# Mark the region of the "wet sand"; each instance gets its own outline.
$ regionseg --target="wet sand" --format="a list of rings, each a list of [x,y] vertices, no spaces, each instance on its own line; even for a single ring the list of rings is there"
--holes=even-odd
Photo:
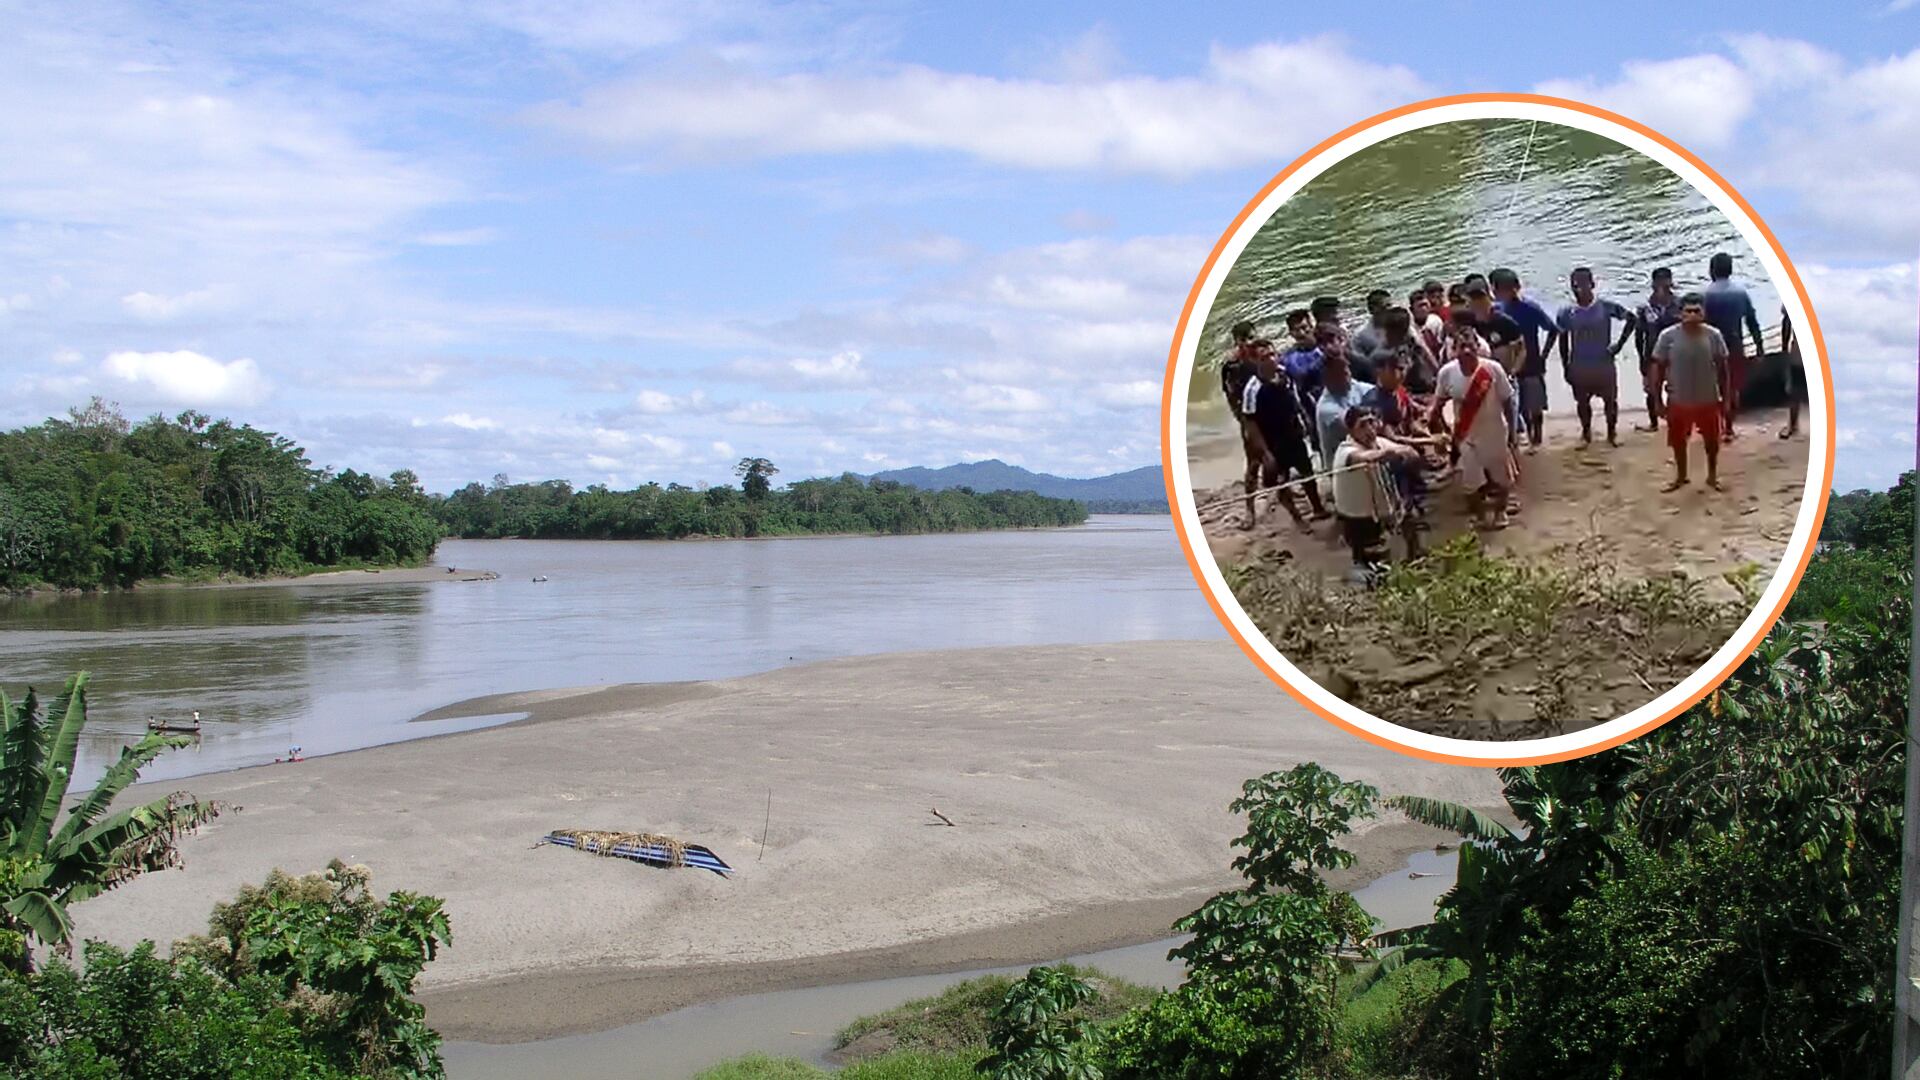
[[[297,576],[229,579],[207,582],[164,582],[142,583],[139,588],[236,588],[270,586],[331,586],[376,585],[488,581],[497,579],[499,574],[488,570],[429,565],[421,567],[403,567],[379,569],[346,569]]]
[[[1229,842],[1241,825],[1225,808],[1245,777],[1310,759],[1379,787],[1492,806],[1499,798],[1492,772],[1432,765],[1363,743],[1305,712],[1223,641],[968,650],[852,658],[719,682],[495,695],[439,714],[526,713],[516,724],[191,779],[182,785],[237,808],[185,844],[186,868],[147,876],[75,910],[80,934],[127,944],[144,936],[165,942],[202,929],[210,906],[275,868],[311,871],[335,856],[374,867],[377,890],[412,889],[446,898],[456,938],[422,982],[431,1020],[450,1038],[509,1041],[596,1030],[747,991],[1026,962],[1158,938],[1202,896],[1232,882]],[[731,880],[693,870],[661,870],[532,843],[560,827],[650,830],[711,846],[739,871]],[[1346,885],[1376,876],[1439,835],[1404,823],[1384,823],[1353,839],[1362,858]]]

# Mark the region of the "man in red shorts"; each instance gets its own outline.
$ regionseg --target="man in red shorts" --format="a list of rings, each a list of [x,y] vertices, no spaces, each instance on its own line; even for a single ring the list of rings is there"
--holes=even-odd
[[[1698,430],[1705,449],[1708,488],[1722,490],[1716,474],[1722,415],[1722,382],[1727,377],[1729,349],[1720,332],[1708,324],[1704,299],[1700,293],[1687,293],[1681,300],[1681,322],[1658,333],[1652,352],[1657,384],[1664,388],[1669,441],[1673,454],[1676,474],[1663,491],[1674,491],[1688,484],[1688,441],[1693,431]]]

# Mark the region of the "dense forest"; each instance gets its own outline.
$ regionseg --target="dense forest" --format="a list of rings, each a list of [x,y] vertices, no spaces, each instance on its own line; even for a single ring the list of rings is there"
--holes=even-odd
[[[1915,472],[1909,471],[1902,475],[1893,489],[1883,492],[1860,489],[1844,494],[1837,493],[1830,498],[1820,537],[1822,541],[1882,550],[1912,547],[1915,531]]]
[[[513,484],[498,476],[490,485],[470,484],[431,505],[449,535],[465,538],[674,539],[694,536],[745,537],[825,533],[898,534],[1079,524],[1088,514],[1082,503],[1021,492],[978,493],[966,488],[927,491],[884,480],[864,481],[854,476],[796,481],[778,490],[770,482],[777,469],[763,458],[740,462],[741,487],[717,486],[702,491],[675,484],[648,484],[625,492],[598,485],[577,492],[565,481]]]
[[[292,575],[327,567],[417,565],[429,558],[442,536],[613,539],[774,536],[813,533],[896,534],[1078,524],[1088,515],[1081,503],[1020,492],[928,491],[850,476],[797,481],[777,491],[770,482],[779,469],[761,457],[739,462],[740,485],[704,488],[649,484],[624,492],[597,485],[577,492],[565,481],[470,484],[448,496],[426,494],[413,471],[399,470],[385,477],[315,467],[291,438],[189,410],[171,419],[156,415],[134,425],[98,399],[34,427],[0,433],[0,589],[129,587],[143,580]]]
[[[286,575],[325,566],[419,564],[432,553],[442,533],[413,474],[403,470],[383,479],[359,473],[315,470],[300,447],[281,435],[191,411],[130,424],[114,407],[98,400],[34,427],[0,434],[0,589],[126,587],[146,578]]]

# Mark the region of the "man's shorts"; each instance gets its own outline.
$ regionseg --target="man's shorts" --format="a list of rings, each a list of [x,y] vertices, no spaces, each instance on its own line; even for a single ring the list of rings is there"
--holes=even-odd
[[[1734,347],[1726,358],[1725,374],[1722,390],[1722,405],[1729,408],[1744,387],[1747,378],[1748,360],[1743,350]]]
[[[1594,397],[1599,397],[1606,402],[1617,401],[1617,368],[1610,362],[1604,365],[1570,365],[1567,371],[1568,380],[1576,402],[1583,403]]]
[[[1684,450],[1692,431],[1698,430],[1705,445],[1709,448],[1717,448],[1720,440],[1721,403],[1692,404],[1669,403],[1667,408],[1668,440],[1672,448]]]
[[[1548,404],[1546,380],[1544,376],[1521,376],[1519,383],[1519,394],[1520,408],[1522,416],[1531,419],[1543,416]]]

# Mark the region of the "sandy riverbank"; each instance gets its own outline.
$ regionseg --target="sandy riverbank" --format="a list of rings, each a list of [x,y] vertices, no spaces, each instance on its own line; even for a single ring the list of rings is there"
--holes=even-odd
[[[1789,441],[1776,437],[1785,424],[1785,409],[1750,410],[1742,414],[1739,439],[1722,447],[1719,465],[1723,492],[1706,489],[1703,452],[1696,438],[1690,449],[1690,486],[1671,493],[1660,490],[1673,473],[1665,426],[1655,434],[1632,429],[1646,420],[1644,410],[1625,409],[1621,419],[1620,447],[1606,446],[1603,425],[1595,421],[1600,436],[1591,447],[1579,446],[1576,419],[1550,415],[1543,448],[1521,455],[1522,475],[1517,491],[1523,508],[1506,531],[1480,533],[1488,551],[1502,555],[1561,556],[1571,547],[1600,548],[1613,565],[1642,577],[1660,577],[1678,570],[1713,581],[1750,563],[1762,569],[1761,581],[1778,566],[1795,523],[1807,480],[1809,447],[1805,430]],[[1194,448],[1207,456],[1192,462],[1193,477],[1219,477],[1230,463],[1235,480],[1196,491],[1207,536],[1216,558],[1224,562],[1285,552],[1299,564],[1340,578],[1351,568],[1351,556],[1332,522],[1322,522],[1305,536],[1275,499],[1262,498],[1257,526],[1246,530],[1241,484],[1236,480],[1244,461],[1236,441],[1229,454],[1220,443]],[[1431,545],[1471,531],[1463,495],[1454,483],[1430,497]]]
[[[346,586],[488,581],[497,579],[500,575],[489,570],[429,565],[420,567],[401,567],[378,569],[347,569],[294,576],[258,578],[235,578],[204,582],[156,582],[139,584],[140,589],[173,588],[185,589],[290,586]]]
[[[1362,743],[1304,712],[1223,641],[976,650],[853,658],[719,682],[493,696],[437,715],[528,712],[523,723],[188,780],[184,787],[240,807],[186,844],[186,868],[146,877],[76,909],[81,934],[125,943],[147,936],[164,942],[201,929],[210,906],[277,866],[303,872],[337,856],[374,867],[377,889],[415,889],[447,898],[456,938],[422,985],[434,1021],[449,1037],[509,1041],[603,1028],[743,991],[1037,960],[1157,937],[1200,896],[1229,882],[1230,841],[1240,823],[1224,809],[1246,776],[1309,759],[1383,788],[1493,805],[1498,781],[1489,771],[1434,766]],[[558,826],[655,830],[712,846],[740,871],[731,881],[696,871],[663,871],[531,843]],[[1387,870],[1437,834],[1385,824],[1358,838],[1354,882]],[[773,801],[764,857],[758,851],[770,790]],[[957,823],[938,825],[933,806]]]

